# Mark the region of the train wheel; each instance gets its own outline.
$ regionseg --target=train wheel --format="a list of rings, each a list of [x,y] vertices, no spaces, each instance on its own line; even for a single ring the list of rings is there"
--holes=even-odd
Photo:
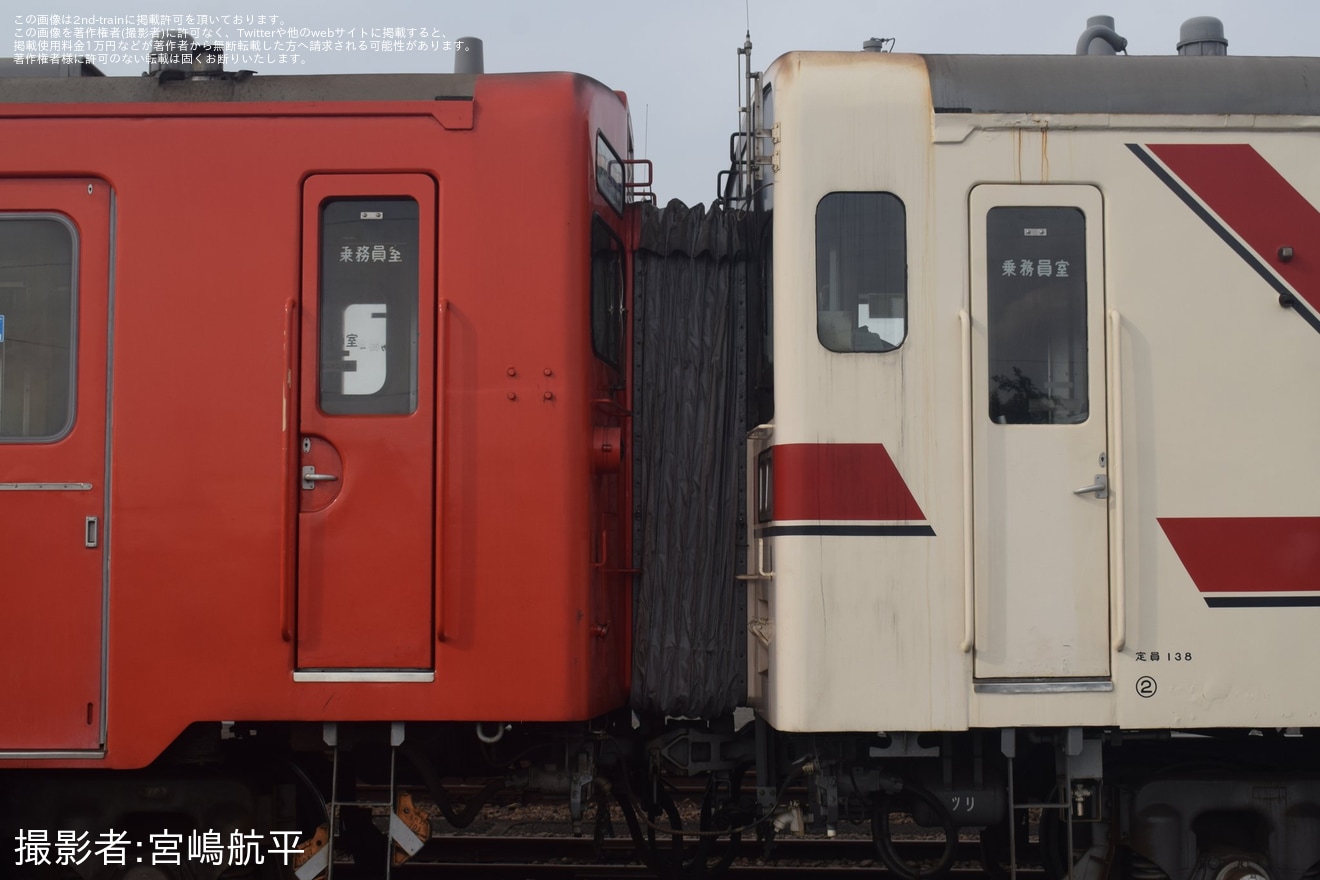
[[[903,785],[900,792],[892,794],[881,792],[876,799],[872,820],[872,837],[880,860],[891,873],[903,880],[935,880],[948,876],[957,857],[958,841],[957,827],[945,803],[928,790],[918,786]],[[921,865],[909,862],[898,854],[891,836],[891,813],[908,812],[912,800],[919,800],[940,820],[944,834],[944,848],[940,858],[930,865]]]

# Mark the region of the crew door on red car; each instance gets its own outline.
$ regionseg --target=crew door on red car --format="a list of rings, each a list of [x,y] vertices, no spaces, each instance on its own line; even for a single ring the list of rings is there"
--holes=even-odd
[[[300,404],[296,475],[299,504],[297,547],[297,672],[300,680],[431,680],[434,668],[435,498],[436,185],[425,175],[317,175],[305,182]]]
[[[95,750],[105,741],[103,609],[106,595],[107,403],[107,341],[112,194],[103,180],[0,181],[0,752],[65,752]]]

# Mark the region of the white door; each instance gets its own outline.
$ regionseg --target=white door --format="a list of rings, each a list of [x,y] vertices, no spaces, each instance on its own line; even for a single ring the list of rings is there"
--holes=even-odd
[[[974,490],[975,676],[980,679],[1093,679],[1109,677],[1107,444],[1102,199],[1096,187],[1072,185],[985,185],[974,188],[970,199]]]

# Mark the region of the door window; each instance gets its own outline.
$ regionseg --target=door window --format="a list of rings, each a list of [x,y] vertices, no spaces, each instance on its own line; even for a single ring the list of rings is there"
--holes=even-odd
[[[0,218],[0,442],[45,442],[62,437],[72,425],[74,396],[73,377],[75,277],[75,236],[68,222],[55,216],[24,216]]]
[[[989,370],[989,417],[997,424],[1080,424],[1089,417],[1087,342],[1086,233],[1084,213],[1075,207],[992,207],[986,218],[987,280],[987,327]]]
[[[320,369],[319,406],[326,414],[407,414],[417,411],[418,281],[419,221],[417,201],[408,198],[327,200],[321,207],[321,261],[319,359]]]

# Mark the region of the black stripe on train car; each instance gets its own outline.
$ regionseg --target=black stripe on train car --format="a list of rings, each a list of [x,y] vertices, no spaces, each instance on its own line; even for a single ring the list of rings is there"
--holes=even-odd
[[[1235,608],[1258,607],[1268,608],[1289,607],[1315,607],[1320,606],[1320,596],[1282,596],[1275,595],[1258,597],[1244,596],[1220,597],[1204,597],[1208,606],[1212,608]]]
[[[935,533],[929,525],[828,525],[812,524],[810,525],[791,525],[758,527],[756,533],[758,537],[799,536],[911,536],[934,537]]]

